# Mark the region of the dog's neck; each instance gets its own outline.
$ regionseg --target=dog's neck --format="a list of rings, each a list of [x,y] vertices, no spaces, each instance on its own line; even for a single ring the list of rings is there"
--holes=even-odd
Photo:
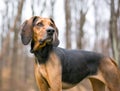
[[[53,46],[51,45],[46,45],[45,47],[41,48],[34,52],[35,58],[36,56],[38,63],[39,61],[39,64],[47,62],[47,60],[49,57],[50,52],[52,52],[53,48]]]

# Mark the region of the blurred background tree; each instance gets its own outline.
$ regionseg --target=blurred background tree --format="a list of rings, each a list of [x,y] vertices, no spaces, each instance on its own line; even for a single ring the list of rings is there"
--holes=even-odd
[[[0,3],[1,3],[0,8],[0,91],[38,91],[38,89],[35,82],[34,75],[34,71],[33,67],[34,61],[34,56],[30,54],[29,49],[29,45],[27,46],[23,46],[21,42],[20,35],[20,26],[23,22],[24,21],[34,15],[53,18],[59,30],[60,47],[62,47],[70,49],[81,49],[99,52],[105,55],[108,55],[114,58],[119,66],[120,66],[120,0],[1,0]],[[67,91],[92,91],[91,86],[88,80],[83,80],[79,85]]]

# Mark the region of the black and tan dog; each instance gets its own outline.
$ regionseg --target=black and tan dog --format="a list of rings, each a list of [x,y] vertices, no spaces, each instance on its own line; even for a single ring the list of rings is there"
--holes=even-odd
[[[72,87],[79,83],[82,80],[86,78],[89,78],[93,87],[93,91],[105,91],[105,86],[107,86],[110,91],[120,91],[120,74],[117,66],[115,62],[109,57],[103,56],[102,54],[98,54],[98,53],[80,50],[69,50],[57,47],[59,43],[58,36],[58,30],[53,20],[49,18],[43,18],[38,16],[34,16],[24,22],[21,28],[21,38],[24,45],[27,45],[30,41],[31,43],[31,52],[34,53],[35,57],[35,76],[37,84],[40,90],[41,91],[60,91],[63,89],[71,88]]]

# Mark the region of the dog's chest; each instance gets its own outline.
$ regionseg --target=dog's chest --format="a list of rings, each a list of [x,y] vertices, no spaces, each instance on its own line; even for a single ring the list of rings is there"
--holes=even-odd
[[[60,83],[57,81],[61,81],[61,67],[60,62],[56,55],[54,53],[50,53],[52,54],[50,55],[48,61],[45,63],[35,65],[37,66],[36,72],[37,71],[39,74],[39,76],[41,76],[43,80],[47,81],[46,82],[49,86],[54,82],[56,81],[56,83]],[[37,77],[37,79],[39,79],[38,75]]]

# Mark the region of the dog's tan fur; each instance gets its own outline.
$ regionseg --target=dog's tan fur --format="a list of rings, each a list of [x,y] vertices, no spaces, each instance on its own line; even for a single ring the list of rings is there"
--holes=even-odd
[[[35,77],[39,88],[43,91],[48,91],[48,87],[52,88],[51,89],[51,91],[61,91],[62,87],[61,76],[61,69],[60,62],[56,55],[53,53],[51,53],[49,61],[45,64],[38,65],[40,64],[36,63],[35,64]]]

